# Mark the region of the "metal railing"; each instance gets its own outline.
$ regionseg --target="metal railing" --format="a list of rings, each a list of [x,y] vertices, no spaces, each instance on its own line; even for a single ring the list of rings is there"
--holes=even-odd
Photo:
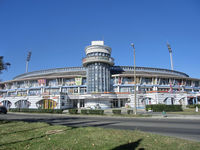
[[[44,70],[35,71],[27,73],[22,74],[15,77],[12,79],[19,79],[31,76],[43,75],[47,74],[56,73],[71,72],[80,71],[86,71],[86,68],[82,67],[69,67],[65,68],[59,68]]]
[[[82,59],[83,64],[86,64],[92,62],[102,62],[100,61],[106,62],[112,65],[114,64],[114,59],[110,57],[102,56],[92,56],[88,57]]]
[[[184,77],[188,77],[190,76],[182,72],[171,70],[158,68],[142,67],[136,67],[136,71],[138,72],[142,71],[140,72],[145,72],[160,73],[165,73],[169,74],[176,75]],[[130,66],[114,66],[110,69],[114,70],[127,71],[134,71],[134,67]]]

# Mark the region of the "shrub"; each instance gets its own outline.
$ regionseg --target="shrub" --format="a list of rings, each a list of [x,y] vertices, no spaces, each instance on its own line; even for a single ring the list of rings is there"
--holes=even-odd
[[[86,109],[82,109],[81,112],[81,114],[88,114],[88,110]]]
[[[20,112],[20,109],[18,108],[10,108],[9,111],[12,112]]]
[[[153,110],[153,112],[160,112],[164,111],[168,112],[173,111],[184,111],[182,109],[182,105],[170,105],[160,104],[156,104],[154,105],[146,105],[146,111],[151,110]]]
[[[127,110],[127,114],[133,114],[133,110]]]
[[[21,108],[22,109],[18,108],[10,108],[9,111],[12,112],[19,112],[34,113],[58,113],[60,114],[64,111],[61,109],[35,109]]]
[[[69,109],[69,113],[72,114],[78,114],[78,109]]]
[[[88,110],[89,114],[104,115],[102,114],[104,114],[104,110]]]
[[[200,104],[191,104],[193,105],[188,105],[185,107],[190,108],[196,108],[196,105],[199,109],[200,108]]]
[[[112,113],[115,114],[121,114],[121,110],[117,109],[116,110],[112,110]]]

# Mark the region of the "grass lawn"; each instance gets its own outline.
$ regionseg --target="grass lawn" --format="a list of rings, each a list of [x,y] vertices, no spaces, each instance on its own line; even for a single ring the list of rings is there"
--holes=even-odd
[[[200,145],[200,142],[195,142],[174,138],[136,131],[106,129],[90,127],[83,127],[75,128],[63,126],[52,126],[48,124],[44,123],[11,122],[6,121],[0,121],[0,149],[11,150],[24,150],[28,149],[37,150],[63,150],[74,149],[79,150],[83,149],[88,150],[92,149],[99,150],[111,150],[109,149],[118,150],[132,149],[145,150],[192,150],[199,149]]]
[[[200,115],[200,108],[198,113],[197,111],[196,113],[195,108],[189,108],[185,109],[183,111],[179,112],[166,112],[172,114],[176,114],[189,115]]]

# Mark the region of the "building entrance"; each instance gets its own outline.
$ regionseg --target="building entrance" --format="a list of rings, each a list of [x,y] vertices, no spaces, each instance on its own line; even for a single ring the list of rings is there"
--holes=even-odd
[[[57,105],[57,104],[54,100],[48,99],[42,99],[44,100],[40,100],[40,101],[36,103],[36,106],[41,109],[54,109]]]
[[[118,108],[119,107],[118,104],[118,99],[113,99],[111,102],[111,108]]]

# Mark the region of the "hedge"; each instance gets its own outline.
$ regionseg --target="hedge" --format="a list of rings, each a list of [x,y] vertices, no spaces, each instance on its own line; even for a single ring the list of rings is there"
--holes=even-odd
[[[88,110],[89,114],[104,115],[102,114],[104,114],[104,110]]]
[[[191,104],[193,105],[188,105],[185,107],[190,108],[196,108],[196,105],[199,109],[200,108],[200,104]]]
[[[121,114],[121,110],[117,109],[116,110],[112,110],[112,113],[115,114]]]
[[[69,109],[69,113],[72,114],[78,114],[78,109]]]
[[[88,114],[88,110],[86,109],[82,109],[81,112],[81,114]]]
[[[97,109],[99,110],[87,109],[82,109],[81,112],[81,114],[90,114],[103,115],[104,114],[104,110],[101,110]]]
[[[146,111],[151,110],[154,112],[160,112],[164,111],[168,112],[173,111],[184,111],[182,109],[182,105],[170,105],[160,104],[157,104],[153,105],[146,105]]]
[[[133,110],[127,110],[127,114],[133,114]]]
[[[18,108],[10,108],[9,111],[12,112],[20,112],[35,113],[58,113],[60,114],[64,111],[61,109],[35,109],[21,108],[22,109]]]

